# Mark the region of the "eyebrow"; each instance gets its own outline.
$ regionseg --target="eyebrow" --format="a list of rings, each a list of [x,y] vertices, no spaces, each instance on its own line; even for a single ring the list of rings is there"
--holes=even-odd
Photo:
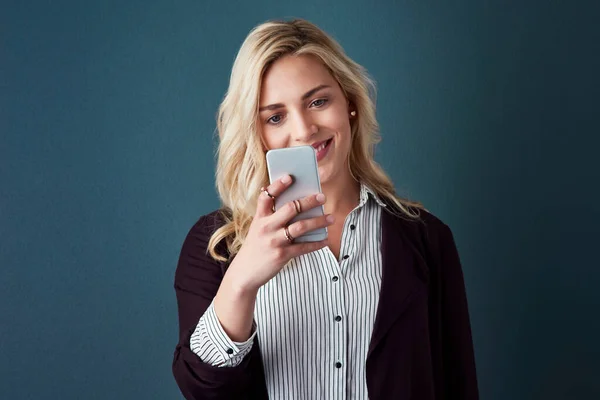
[[[328,85],[322,84],[312,89],[307,92],[302,96],[302,100],[305,100],[313,95],[317,92],[323,89],[331,87]],[[259,108],[259,112],[261,112],[267,110],[273,110],[281,108],[285,107],[284,106],[284,104],[280,103],[275,103],[277,104],[272,104],[265,106]]]

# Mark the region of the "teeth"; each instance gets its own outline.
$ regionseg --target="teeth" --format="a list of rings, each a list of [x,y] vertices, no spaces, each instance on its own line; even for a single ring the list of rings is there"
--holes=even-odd
[[[327,141],[323,142],[320,146],[319,145],[316,149],[317,152],[323,150],[326,145]]]

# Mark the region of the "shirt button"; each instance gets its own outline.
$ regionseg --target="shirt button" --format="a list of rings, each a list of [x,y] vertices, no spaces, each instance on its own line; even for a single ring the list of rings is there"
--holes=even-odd
[[[341,369],[342,364],[340,362],[336,362],[335,367],[339,369],[340,367]]]
[[[339,278],[336,276],[335,275],[332,279],[333,282],[337,282]]]
[[[353,230],[357,227],[353,224],[351,224],[350,227],[351,230]]]
[[[233,349],[229,348],[226,350],[227,354],[231,354],[229,355],[233,354],[234,350],[233,352]]]
[[[343,259],[348,259],[349,257],[349,255],[345,255],[344,254]]]
[[[335,321],[337,322],[341,321],[342,317],[341,319],[341,315],[340,317],[339,315],[335,317]]]

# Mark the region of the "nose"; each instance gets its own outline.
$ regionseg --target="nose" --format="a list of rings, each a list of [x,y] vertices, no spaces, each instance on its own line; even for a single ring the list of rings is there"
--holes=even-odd
[[[294,142],[303,143],[308,143],[310,139],[318,130],[318,128],[309,116],[304,114],[300,112],[296,114],[294,118],[293,131],[291,135]]]

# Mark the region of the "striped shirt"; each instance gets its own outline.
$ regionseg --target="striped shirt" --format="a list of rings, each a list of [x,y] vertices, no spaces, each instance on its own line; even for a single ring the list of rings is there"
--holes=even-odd
[[[269,399],[367,399],[365,364],[378,304],[382,273],[381,250],[381,209],[386,206],[371,189],[361,184],[359,205],[347,215],[343,226],[339,260],[328,247],[294,258],[273,278],[258,290],[254,315],[253,334],[245,343],[233,342],[224,331],[218,320],[212,302],[200,320],[190,340],[190,348],[203,361],[215,366],[226,367],[238,365],[251,350],[255,337],[258,336]]]

